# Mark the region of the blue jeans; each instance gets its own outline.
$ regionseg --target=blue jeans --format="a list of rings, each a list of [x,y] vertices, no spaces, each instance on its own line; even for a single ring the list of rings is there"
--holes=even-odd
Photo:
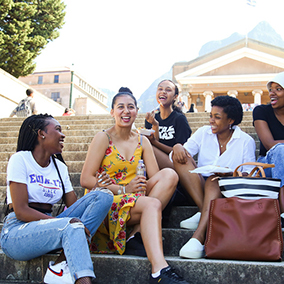
[[[89,193],[81,198],[54,219],[46,219],[30,222],[23,222],[17,219],[14,212],[10,213],[5,219],[1,235],[1,247],[5,254],[11,258],[19,260],[28,260],[38,257],[51,251],[63,248],[71,275],[74,281],[83,277],[95,277],[88,244],[83,224],[88,228],[92,236],[93,236],[107,214],[113,202],[113,197],[105,192],[95,191]],[[70,220],[75,217],[79,218],[83,222],[70,223]]]
[[[275,168],[271,168],[265,169],[265,173],[267,177],[273,177],[271,178],[281,179],[281,183],[280,187],[284,186],[284,163],[283,165],[284,157],[284,145],[283,143],[279,143],[275,145],[268,151],[267,150],[266,156],[261,156],[258,158],[258,162],[266,163],[271,164],[275,164]]]

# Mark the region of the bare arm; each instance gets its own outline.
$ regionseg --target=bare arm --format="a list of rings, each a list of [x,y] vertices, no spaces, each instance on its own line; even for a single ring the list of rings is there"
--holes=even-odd
[[[108,138],[106,134],[102,132],[98,132],[100,133],[96,134],[91,143],[89,147],[84,165],[82,171],[80,179],[81,186],[90,190],[98,183],[98,179],[96,176],[97,172],[99,169],[104,157],[106,149],[108,148],[109,143]]]
[[[267,122],[262,120],[255,120],[254,123],[255,129],[258,136],[264,147],[268,150],[278,143],[284,143],[284,140],[274,140],[274,139],[268,126]]]
[[[28,202],[28,196],[27,185],[22,183],[12,182],[10,182],[10,190],[12,201],[13,208],[16,215],[17,219],[22,221],[25,222],[37,221],[43,219],[49,219],[54,218],[29,207]]]
[[[151,124],[152,124],[152,129],[155,130],[154,135],[155,139],[159,140],[159,123],[155,118],[155,112],[153,111],[149,112],[147,112],[146,115],[145,119]]]
[[[77,201],[77,197],[74,191],[72,191],[65,194],[65,204],[68,208],[69,207],[74,203]]]
[[[190,155],[186,149],[179,143],[178,143],[174,145],[173,150],[172,157],[173,161],[175,161],[181,164],[185,164],[187,162],[187,158],[191,157],[190,156]]]
[[[147,138],[150,140],[151,144],[165,153],[168,154],[173,150],[173,148],[162,143],[155,139],[155,137],[153,138],[151,134],[151,136]]]
[[[147,173],[149,179],[159,171],[159,169],[154,153],[151,145],[149,141],[146,137],[142,136],[143,142],[143,159],[146,166],[146,169]]]

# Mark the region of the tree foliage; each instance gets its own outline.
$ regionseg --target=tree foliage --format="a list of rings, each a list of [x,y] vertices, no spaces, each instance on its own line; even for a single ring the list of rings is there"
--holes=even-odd
[[[37,65],[33,62],[40,53],[47,43],[55,39],[59,36],[59,29],[64,25],[65,9],[65,4],[59,0],[37,0],[33,1],[7,0],[0,0],[0,68],[16,77],[25,76],[32,73]]]

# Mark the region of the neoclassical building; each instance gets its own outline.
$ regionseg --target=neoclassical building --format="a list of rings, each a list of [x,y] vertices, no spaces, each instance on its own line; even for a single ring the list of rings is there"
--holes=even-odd
[[[265,104],[270,101],[266,87],[266,83],[273,78],[275,74],[284,71],[284,49],[276,46],[250,39],[245,38],[236,42],[188,62],[178,62],[173,65],[173,80],[178,83],[181,91],[181,96],[187,107],[194,103],[199,112],[206,111],[210,111],[211,107],[210,102],[214,97],[222,95],[228,95],[236,97],[240,100],[242,104],[251,104],[249,105]]]
[[[95,87],[76,72],[68,67],[61,67],[55,68],[41,70],[37,70],[33,73],[25,77],[21,77],[18,79],[27,84],[35,90],[65,107],[73,108],[76,112],[76,115],[101,114],[107,114],[107,102],[108,96],[99,89]]]

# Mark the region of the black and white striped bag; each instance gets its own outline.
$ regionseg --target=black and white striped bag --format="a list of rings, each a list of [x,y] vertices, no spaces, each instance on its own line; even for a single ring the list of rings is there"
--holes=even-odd
[[[235,170],[232,177],[219,177],[219,186],[222,194],[226,197],[233,197],[233,196],[245,199],[255,199],[266,198],[277,199],[279,192],[281,180],[280,179],[268,178],[265,175],[264,169],[274,167],[274,164],[268,164],[256,162],[250,163],[245,163],[238,166]],[[244,165],[251,165],[255,166],[251,172],[248,176],[242,176],[241,172],[238,171],[239,167]]]

